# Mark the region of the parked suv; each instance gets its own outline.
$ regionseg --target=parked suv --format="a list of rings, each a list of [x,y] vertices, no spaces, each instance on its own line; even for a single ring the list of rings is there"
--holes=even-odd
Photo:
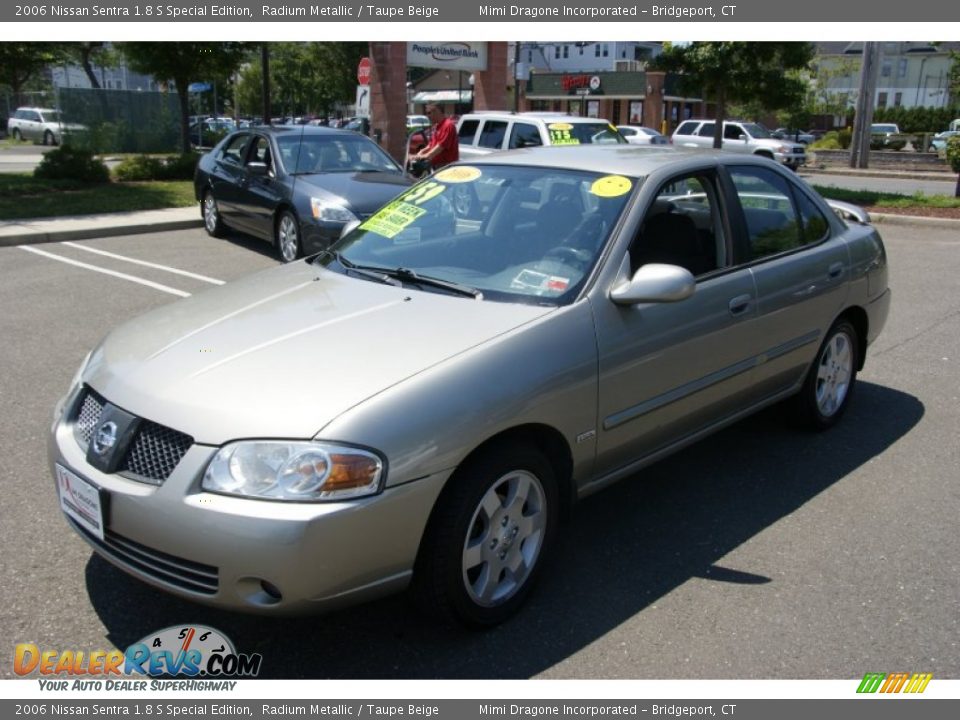
[[[550,145],[611,144],[626,144],[626,139],[606,120],[553,113],[480,112],[463,115],[458,124],[459,151],[461,159],[468,159],[503,150]]]
[[[739,121],[724,121],[722,150],[764,156],[777,161],[793,169],[805,164],[806,158],[804,145],[800,143],[774,138],[769,131],[756,123]],[[712,147],[716,122],[712,120],[690,120],[682,122],[672,136],[672,144],[682,147]]]
[[[59,111],[47,108],[23,107],[17,109],[9,119],[7,129],[9,134],[16,140],[28,140],[41,142],[45,145],[59,145],[62,141],[64,133],[68,133],[76,127],[72,126],[64,126]]]

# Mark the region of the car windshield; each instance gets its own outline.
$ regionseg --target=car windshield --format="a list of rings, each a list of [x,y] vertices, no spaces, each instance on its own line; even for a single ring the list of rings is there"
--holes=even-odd
[[[60,115],[59,111],[49,111],[45,110],[41,112],[45,122],[60,122]]]
[[[601,121],[595,123],[587,122],[572,123],[559,121],[548,123],[547,128],[551,145],[574,145],[594,143],[601,144],[624,144],[627,142],[614,127],[608,123]]]
[[[350,133],[322,135],[294,133],[278,135],[277,140],[284,169],[293,174],[371,172],[377,171],[396,173],[402,172],[400,167],[382,150],[373,142],[363,136]]]
[[[333,270],[386,282],[389,270],[390,280],[436,292],[444,289],[410,280],[415,275],[465,286],[486,300],[556,305],[572,302],[592,271],[638,180],[622,176],[550,168],[486,165],[453,165],[409,189],[336,243],[328,253],[318,256],[317,261]]]
[[[742,126],[748,132],[750,136],[757,139],[770,138],[772,137],[771,133],[765,128],[755,123],[743,123]]]

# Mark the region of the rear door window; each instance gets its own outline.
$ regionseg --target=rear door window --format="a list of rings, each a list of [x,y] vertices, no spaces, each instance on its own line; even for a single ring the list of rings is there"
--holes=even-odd
[[[479,140],[477,144],[481,147],[496,149],[502,148],[504,139],[506,135],[507,125],[507,121],[487,120],[481,129]]]

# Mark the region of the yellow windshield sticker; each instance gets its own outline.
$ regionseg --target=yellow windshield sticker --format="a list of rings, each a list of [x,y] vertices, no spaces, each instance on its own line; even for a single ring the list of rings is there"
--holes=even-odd
[[[423,208],[400,200],[396,200],[385,206],[373,216],[360,225],[361,229],[368,230],[388,238],[392,239],[412,223],[428,211]]]
[[[620,196],[629,192],[632,187],[632,183],[630,179],[622,176],[614,175],[609,175],[598,179],[590,186],[590,192],[596,196],[610,198]]]
[[[470,166],[457,166],[444,169],[434,175],[435,179],[448,183],[461,183],[472,182],[478,179],[481,175],[480,169]]]
[[[612,124],[609,124],[608,126],[611,131],[615,133],[617,133],[618,132],[617,127]]]
[[[407,191],[397,199],[417,205],[421,205],[431,199],[442,193],[446,190],[445,186],[431,180],[420,184]]]
[[[572,125],[566,124],[555,124],[549,126],[550,144],[555,146],[566,145],[579,145],[580,141],[571,134]]]

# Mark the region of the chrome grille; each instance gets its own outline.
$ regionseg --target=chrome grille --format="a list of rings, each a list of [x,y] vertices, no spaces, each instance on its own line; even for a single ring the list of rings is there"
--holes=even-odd
[[[91,390],[84,390],[84,396],[74,426],[74,432],[78,442],[84,448],[88,446],[102,413],[105,402],[101,397]]]
[[[74,529],[81,534],[101,553],[133,569],[139,573],[169,585],[191,592],[206,595],[215,595],[219,589],[218,568],[177,557],[151,548],[126,538],[107,529],[102,541],[67,516],[68,520]]]
[[[194,442],[190,436],[145,419],[140,420],[133,439],[117,471],[130,475],[133,479],[160,485],[169,477]],[[84,388],[74,423],[74,435],[79,445],[86,451],[100,422],[107,401],[90,388]]]
[[[129,472],[143,479],[153,481],[159,484],[167,479],[193,443],[193,439],[189,436],[147,420],[141,422],[128,452],[120,467],[120,472]]]

